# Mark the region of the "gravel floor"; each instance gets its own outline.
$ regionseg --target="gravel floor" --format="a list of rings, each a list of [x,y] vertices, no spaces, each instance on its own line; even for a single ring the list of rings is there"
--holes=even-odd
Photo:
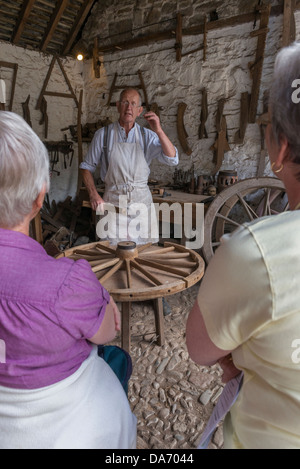
[[[221,380],[221,370],[218,365],[211,367],[204,367],[196,365],[189,357],[185,341],[185,330],[187,317],[194,303],[199,287],[197,285],[181,293],[168,297],[168,301],[173,313],[165,318],[165,328],[166,342],[164,346],[160,347],[155,344],[155,331],[154,314],[152,302],[132,303],[132,339],[131,354],[133,362],[133,373],[129,387],[129,399],[131,407],[138,420],[138,449],[193,449],[197,448],[201,435],[224,386]],[[209,449],[223,449],[223,434],[221,424],[214,434]]]

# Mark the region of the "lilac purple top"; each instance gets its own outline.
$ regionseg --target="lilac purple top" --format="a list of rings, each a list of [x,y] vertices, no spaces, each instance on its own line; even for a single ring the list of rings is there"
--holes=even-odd
[[[0,363],[0,386],[18,389],[37,389],[57,383],[76,372],[91,353],[92,345],[86,340],[93,337],[100,328],[110,296],[101,285],[91,269],[87,261],[81,260],[76,262],[66,258],[55,259],[47,255],[42,246],[29,237],[17,232],[0,229],[0,339],[6,348],[5,363]]]

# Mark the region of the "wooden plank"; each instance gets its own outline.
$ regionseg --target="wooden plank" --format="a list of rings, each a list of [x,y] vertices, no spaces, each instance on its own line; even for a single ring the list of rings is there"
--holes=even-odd
[[[248,92],[245,92],[241,94],[240,115],[240,127],[236,134],[235,135],[234,143],[237,144],[243,144],[248,123],[249,113],[249,103],[250,99]]]
[[[182,23],[183,23],[182,19],[182,15],[179,11],[179,13],[177,13],[177,18],[176,37],[176,42],[175,46],[176,54],[176,61],[179,62],[181,61],[182,57]]]
[[[53,56],[49,69],[40,94],[37,102],[36,109],[37,110],[41,109],[41,106],[44,94],[46,90],[51,74],[53,70],[56,59],[56,58],[57,57]]]
[[[44,94],[44,96],[61,97],[66,98],[77,99],[75,95],[74,94],[70,94],[57,92],[45,91]]]
[[[63,55],[67,55],[70,51],[78,33],[80,29],[91,9],[93,5],[95,0],[85,0],[78,14],[75,22],[65,43],[63,50]]]
[[[93,65],[95,76],[96,79],[100,78],[100,67],[101,63],[99,59],[99,55],[98,38],[96,37],[94,38],[93,57]]]
[[[255,62],[249,65],[252,77],[253,83],[252,87],[250,103],[249,108],[249,123],[255,123],[256,121],[258,101],[259,101],[260,87],[263,68],[264,59],[264,55],[268,30],[269,19],[270,17],[271,6],[270,4],[261,8],[260,13],[261,11],[260,28],[261,34],[258,35],[258,39]],[[252,33],[253,38],[255,36],[256,32]]]
[[[248,13],[239,15],[229,18],[205,23],[188,28],[183,28],[182,33],[183,36],[190,36],[207,33],[207,32],[224,28],[237,26],[253,22],[256,17],[256,13]],[[173,39],[176,35],[175,29],[171,29],[160,33],[151,34],[147,36],[142,36],[126,41],[109,45],[103,45],[99,44],[99,50],[104,53],[109,52],[111,53],[138,47],[159,41],[163,41]],[[271,16],[278,16],[283,14],[283,6],[280,5],[272,7],[271,12]],[[298,6],[297,10],[300,9]]]
[[[163,308],[163,302],[162,298],[159,298],[154,300],[155,325],[156,329],[156,334],[158,338],[157,341],[157,345],[162,347],[165,343],[164,321]]]
[[[285,47],[290,45],[295,39],[295,35],[296,29],[294,12],[295,8],[295,0],[284,0],[284,11],[283,24],[283,28],[282,47]]]
[[[82,136],[82,112],[83,94],[83,90],[81,90],[80,93],[79,103],[78,107],[77,124],[77,129],[78,151],[78,168],[77,187],[77,191],[76,193],[78,198],[82,186],[83,184],[83,179],[82,172],[79,167],[83,160]]]
[[[35,2],[35,0],[25,0],[19,15],[17,23],[12,36],[12,43],[17,45],[19,41],[23,32],[25,26]]]
[[[49,43],[62,16],[69,2],[69,0],[63,0],[59,2],[58,2],[49,21],[49,23],[42,40],[40,48],[42,52],[45,52]]]
[[[43,244],[43,235],[41,219],[41,215],[40,213],[32,220],[31,225],[32,230],[33,234],[33,239],[35,239],[38,243]]]
[[[122,348],[128,352],[130,352],[131,344],[131,303],[129,302],[124,302],[123,301],[121,310],[122,310],[121,332],[121,344]]]
[[[74,92],[70,81],[65,71],[61,61],[59,57],[57,55],[57,61],[62,72],[66,82],[67,82],[69,89],[72,95],[73,96],[77,106],[78,108],[78,101]]]

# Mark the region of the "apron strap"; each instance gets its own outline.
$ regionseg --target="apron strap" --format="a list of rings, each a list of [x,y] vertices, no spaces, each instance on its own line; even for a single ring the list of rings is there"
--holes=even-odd
[[[146,155],[146,137],[145,128],[141,126],[140,127],[143,141],[143,145],[144,155]],[[118,144],[118,133],[119,131],[118,126],[118,122],[115,122],[114,127],[114,142]],[[104,143],[103,152],[105,148],[106,153],[107,152],[108,140],[108,128],[105,128],[106,131],[104,139]],[[136,143],[140,143],[141,147],[142,146],[137,124],[135,124],[135,129]],[[108,162],[106,158],[107,164]]]
[[[104,139],[103,152],[106,165],[106,170],[108,170],[108,126],[105,126],[104,133]]]

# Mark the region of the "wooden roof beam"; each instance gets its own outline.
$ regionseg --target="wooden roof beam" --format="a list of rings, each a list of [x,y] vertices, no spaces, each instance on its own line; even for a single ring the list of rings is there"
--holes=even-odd
[[[20,11],[17,23],[12,35],[12,43],[14,44],[18,44],[27,21],[32,9],[35,2],[35,0],[25,0],[22,7],[21,11]]]
[[[80,29],[91,9],[93,5],[95,0],[85,0],[78,14],[75,22],[66,41],[63,52],[63,56],[69,53],[72,46]]]
[[[41,43],[41,52],[45,52],[48,45],[52,38],[56,28],[69,2],[69,0],[64,0],[62,1],[58,1],[55,9],[49,21],[45,34]]]

